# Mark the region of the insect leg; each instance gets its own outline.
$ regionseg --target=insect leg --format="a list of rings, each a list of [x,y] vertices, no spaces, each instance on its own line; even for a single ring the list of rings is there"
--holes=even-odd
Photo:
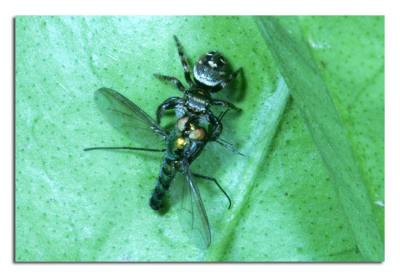
[[[242,153],[237,149],[236,148],[235,146],[227,141],[226,141],[221,138],[220,138],[216,140],[217,143],[229,150],[236,154],[243,156],[247,156],[246,155]]]
[[[222,112],[219,114],[218,119],[219,121],[223,121],[222,120],[227,113],[230,109],[228,108],[226,109]]]
[[[158,74],[157,73],[153,75],[160,80],[168,82],[173,85],[179,90],[182,92],[186,91],[185,90],[185,88],[181,82],[177,78],[169,76]]]
[[[221,191],[226,197],[228,200],[229,204],[228,209],[232,208],[231,207],[231,200],[229,196],[224,189],[223,189],[215,178],[199,174],[195,173],[192,173],[193,176],[204,179],[210,181],[214,182]]]
[[[164,152],[167,150],[165,149],[157,149],[147,148],[129,147],[91,147],[83,149],[84,151],[101,150],[128,150],[139,151],[156,152]]]
[[[233,104],[229,102],[224,100],[214,99],[211,101],[211,105],[221,106],[229,108],[237,111],[241,111],[241,109],[237,107]]]
[[[192,85],[193,83],[191,76],[190,68],[188,60],[184,53],[183,48],[180,42],[177,37],[177,36],[174,35],[174,40],[175,40],[178,51],[179,56],[183,67],[184,71],[185,78],[189,85]]]
[[[213,129],[210,135],[210,140],[213,141],[217,140],[221,133],[222,133],[223,127],[223,126],[220,120],[211,112],[209,112],[208,115],[209,115],[209,119],[213,128]]]
[[[183,104],[183,99],[179,97],[171,97],[167,99],[162,103],[158,106],[156,113],[156,122],[159,124],[161,120],[161,118],[165,111],[173,109],[175,109],[176,106],[180,104]]]

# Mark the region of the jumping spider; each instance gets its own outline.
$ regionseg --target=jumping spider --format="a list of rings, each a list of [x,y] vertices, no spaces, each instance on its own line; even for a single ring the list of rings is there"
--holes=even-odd
[[[211,94],[220,91],[233,81],[242,70],[242,67],[232,73],[227,63],[221,53],[214,51],[208,52],[200,57],[193,67],[193,75],[191,71],[188,60],[184,53],[183,48],[177,37],[174,36],[179,55],[184,71],[185,79],[190,88],[186,89],[182,82],[175,77],[167,76],[159,74],[154,74],[154,76],[163,81],[169,82],[183,93],[183,97],[170,97],[157,107],[156,117],[157,123],[160,123],[162,115],[168,110],[174,110],[179,119],[186,115],[191,116],[204,117],[216,127],[208,139],[222,143],[217,140],[222,131],[222,126],[221,122],[222,118],[229,109],[240,111],[240,109],[228,101],[212,98]],[[228,108],[217,117],[210,110],[210,106],[220,106]]]

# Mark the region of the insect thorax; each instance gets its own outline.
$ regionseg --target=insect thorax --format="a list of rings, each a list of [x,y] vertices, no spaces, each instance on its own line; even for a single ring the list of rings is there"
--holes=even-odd
[[[173,130],[170,134],[167,140],[168,142],[168,148],[167,153],[170,158],[179,160],[184,157],[190,160],[194,159],[199,153],[206,143],[209,129],[210,128],[209,123],[205,118],[199,117],[192,118],[188,116],[184,116],[178,120]]]
[[[207,110],[210,104],[211,98],[208,92],[200,88],[192,88],[194,89],[187,90],[185,93],[185,104],[188,109],[195,113],[205,113]]]

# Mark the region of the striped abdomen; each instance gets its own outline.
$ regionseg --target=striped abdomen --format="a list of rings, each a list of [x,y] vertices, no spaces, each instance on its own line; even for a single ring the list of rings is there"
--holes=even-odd
[[[149,202],[151,208],[155,210],[159,210],[164,207],[163,206],[163,200],[165,195],[168,190],[171,183],[176,174],[176,170],[174,166],[175,161],[173,160],[165,159],[162,164],[160,172],[157,183]]]

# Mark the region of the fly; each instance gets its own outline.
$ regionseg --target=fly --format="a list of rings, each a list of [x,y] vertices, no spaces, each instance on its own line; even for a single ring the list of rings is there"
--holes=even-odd
[[[184,175],[191,197],[193,213],[199,216],[200,232],[207,247],[211,242],[211,235],[209,223],[205,208],[198,188],[194,179],[194,177],[200,178],[214,183],[226,197],[229,203],[228,209],[231,207],[231,199],[216,179],[196,173],[192,172],[189,167],[192,162],[199,156],[204,147],[207,143],[209,134],[213,132],[215,126],[200,117],[184,117],[179,119],[171,130],[167,130],[158,125],[154,119],[135,104],[121,94],[109,88],[101,88],[95,92],[95,100],[98,106],[110,121],[113,126],[125,130],[132,130],[136,134],[131,138],[134,140],[145,139],[149,145],[158,146],[164,145],[164,148],[137,147],[93,147],[84,149],[85,151],[98,150],[123,150],[157,152],[163,152],[164,156],[159,175],[155,188],[149,200],[150,207],[155,210],[159,211],[164,208],[164,198],[175,175],[179,172]]]

